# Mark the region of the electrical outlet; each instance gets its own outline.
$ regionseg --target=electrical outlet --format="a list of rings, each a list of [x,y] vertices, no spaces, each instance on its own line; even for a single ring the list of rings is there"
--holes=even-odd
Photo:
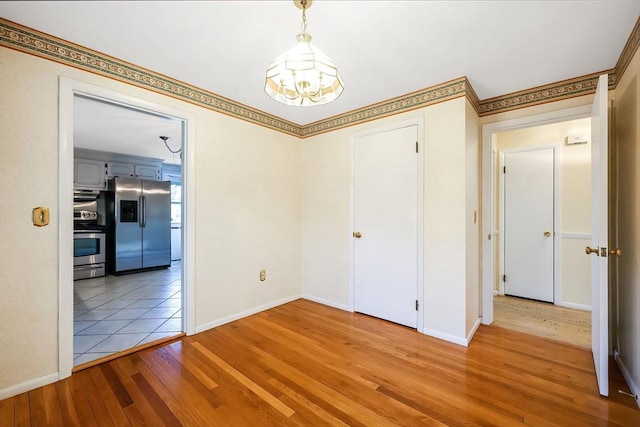
[[[265,281],[266,279],[266,270],[262,269],[259,273],[259,277],[260,281]]]

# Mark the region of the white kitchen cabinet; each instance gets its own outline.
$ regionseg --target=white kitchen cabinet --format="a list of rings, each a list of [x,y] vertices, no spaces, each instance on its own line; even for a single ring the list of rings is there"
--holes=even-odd
[[[151,180],[160,181],[161,175],[161,168],[159,167],[148,165],[134,164],[134,170],[135,178],[142,179],[146,179]]]
[[[134,178],[134,164],[130,163],[116,162],[109,161],[107,164],[107,179],[118,177],[123,178]]]
[[[161,173],[161,168],[157,166],[135,163],[121,162],[109,161],[107,164],[107,180],[115,177],[126,178],[133,178],[160,181]]]
[[[79,189],[96,189],[101,190],[105,189],[106,180],[105,179],[105,165],[104,161],[84,159],[74,158],[74,188]]]

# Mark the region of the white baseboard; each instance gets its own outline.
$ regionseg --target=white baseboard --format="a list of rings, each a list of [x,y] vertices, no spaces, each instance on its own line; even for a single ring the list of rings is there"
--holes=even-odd
[[[308,300],[322,304],[328,306],[346,311],[353,312],[353,309],[348,305],[336,303],[331,301],[320,298],[307,294],[301,294],[300,297]]]
[[[467,347],[468,343],[467,339],[452,335],[448,334],[435,330],[427,328],[424,328],[421,332],[426,335],[459,345]]]
[[[499,291],[497,290],[493,290],[493,296],[497,296],[499,295]]]
[[[580,304],[562,301],[555,304],[556,305],[562,307],[580,310],[585,311],[591,311],[592,307],[589,305]]]
[[[619,352],[616,350],[614,353],[614,357],[621,372],[634,397],[636,403],[640,408],[640,389],[639,385],[634,382],[629,371],[626,367],[623,361],[619,356]]]
[[[252,308],[232,315],[221,318],[211,322],[196,326],[195,331],[196,334],[216,327],[237,320],[278,306],[301,298],[301,295],[295,295],[278,300]]]
[[[55,382],[59,380],[59,374],[56,372],[18,384],[13,385],[3,389],[0,389],[0,400],[12,397],[32,390]]]
[[[475,322],[466,338],[466,342],[465,347],[468,346],[478,329],[481,323],[481,318],[477,318]]]

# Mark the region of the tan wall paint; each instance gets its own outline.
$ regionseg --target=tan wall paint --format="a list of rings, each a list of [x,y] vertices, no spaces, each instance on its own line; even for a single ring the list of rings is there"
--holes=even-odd
[[[481,299],[481,284],[480,253],[481,249],[480,232],[481,223],[480,188],[481,179],[480,174],[480,124],[480,119],[468,100],[465,105],[466,155],[466,219],[466,266],[466,324],[465,335],[469,336],[480,315]]]
[[[568,146],[564,144],[566,135],[576,135],[590,139],[590,118],[582,119],[498,133],[496,137],[496,156],[500,150],[558,144],[557,157],[560,163],[560,208],[561,222],[556,228],[556,232],[565,233],[591,233],[591,216],[590,143],[586,144]],[[560,287],[560,299],[556,304],[567,303],[590,307],[591,301],[590,268],[589,258],[584,255],[584,247],[590,241],[563,236],[560,249],[561,253],[560,265],[562,273],[560,280],[556,285]],[[496,196],[496,229],[499,229],[500,215]],[[499,275],[496,275],[496,290],[498,287]],[[496,185],[496,193],[498,196],[498,185]]]
[[[0,390],[57,372],[58,364],[58,258],[57,254],[58,184],[58,77],[62,75],[193,114],[196,118],[195,211],[195,314],[196,328],[257,307],[297,295],[300,289],[300,144],[298,139],[157,94],[5,48],[0,48],[0,120],[4,135],[0,147],[0,236]],[[36,206],[49,206],[52,225],[42,228],[33,227],[30,221],[31,209]],[[258,282],[258,270],[267,268],[267,282]]]
[[[58,323],[58,255],[57,207],[58,203],[57,173],[58,143],[58,76],[51,69],[51,62],[45,70],[40,66],[43,61],[0,47],[0,126],[3,130],[0,148],[0,251],[0,389],[57,371]],[[31,224],[31,209],[37,206],[50,207],[51,226],[37,228]]]
[[[338,306],[347,307],[349,303],[348,252],[350,235],[349,224],[349,172],[350,168],[349,143],[351,135],[367,130],[419,117],[424,118],[424,168],[425,172],[424,193],[424,327],[432,332],[463,340],[468,330],[466,320],[468,316],[473,324],[478,318],[477,303],[472,303],[467,313],[466,294],[478,294],[477,261],[477,233],[469,238],[476,246],[467,250],[467,226],[473,223],[473,210],[477,208],[477,173],[467,170],[468,163],[477,163],[477,115],[464,97],[425,108],[307,139],[304,144],[302,246],[303,293]],[[475,131],[466,132],[466,116],[473,117]],[[467,279],[473,284],[467,289]]]
[[[302,199],[302,293],[310,295],[321,301],[327,301],[335,305],[345,308],[349,306],[349,240],[352,232],[349,228],[349,217],[350,190],[349,185],[350,159],[349,130],[341,130],[306,139],[303,146]]]
[[[434,332],[441,333],[460,338],[464,338],[466,334],[466,231],[468,216],[466,202],[466,154],[465,99],[458,99],[428,108],[425,112],[425,216],[424,281],[425,285],[424,304],[424,326]]]
[[[301,144],[297,139],[229,117],[217,115],[217,120],[197,120],[198,134],[196,185],[196,325],[205,325],[254,307],[298,294],[300,290],[301,274],[299,258],[300,250],[300,166]],[[266,269],[267,281],[259,282],[258,276],[260,269]]]
[[[619,166],[619,234],[618,246],[625,252],[619,260],[618,297],[618,342],[613,345],[618,348],[620,360],[628,372],[632,385],[632,389],[636,394],[640,393],[640,50],[635,55],[619,82],[615,92],[615,142],[618,148]]]

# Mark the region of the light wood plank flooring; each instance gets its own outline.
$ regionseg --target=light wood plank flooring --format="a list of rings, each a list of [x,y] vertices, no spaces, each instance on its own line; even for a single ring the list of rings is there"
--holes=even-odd
[[[508,296],[494,296],[494,325],[555,340],[589,349],[591,348],[591,312],[561,307],[552,304]]]
[[[67,426],[122,425],[183,426],[443,426],[535,425],[540,426],[640,425],[640,412],[631,398],[615,393],[608,399],[598,395],[590,352],[579,348],[501,328],[481,326],[470,346],[466,348],[426,336],[408,328],[363,315],[346,312],[301,299],[172,343],[146,349],[73,374],[70,378],[0,402],[0,425]],[[619,373],[612,371],[612,390],[622,387]]]

